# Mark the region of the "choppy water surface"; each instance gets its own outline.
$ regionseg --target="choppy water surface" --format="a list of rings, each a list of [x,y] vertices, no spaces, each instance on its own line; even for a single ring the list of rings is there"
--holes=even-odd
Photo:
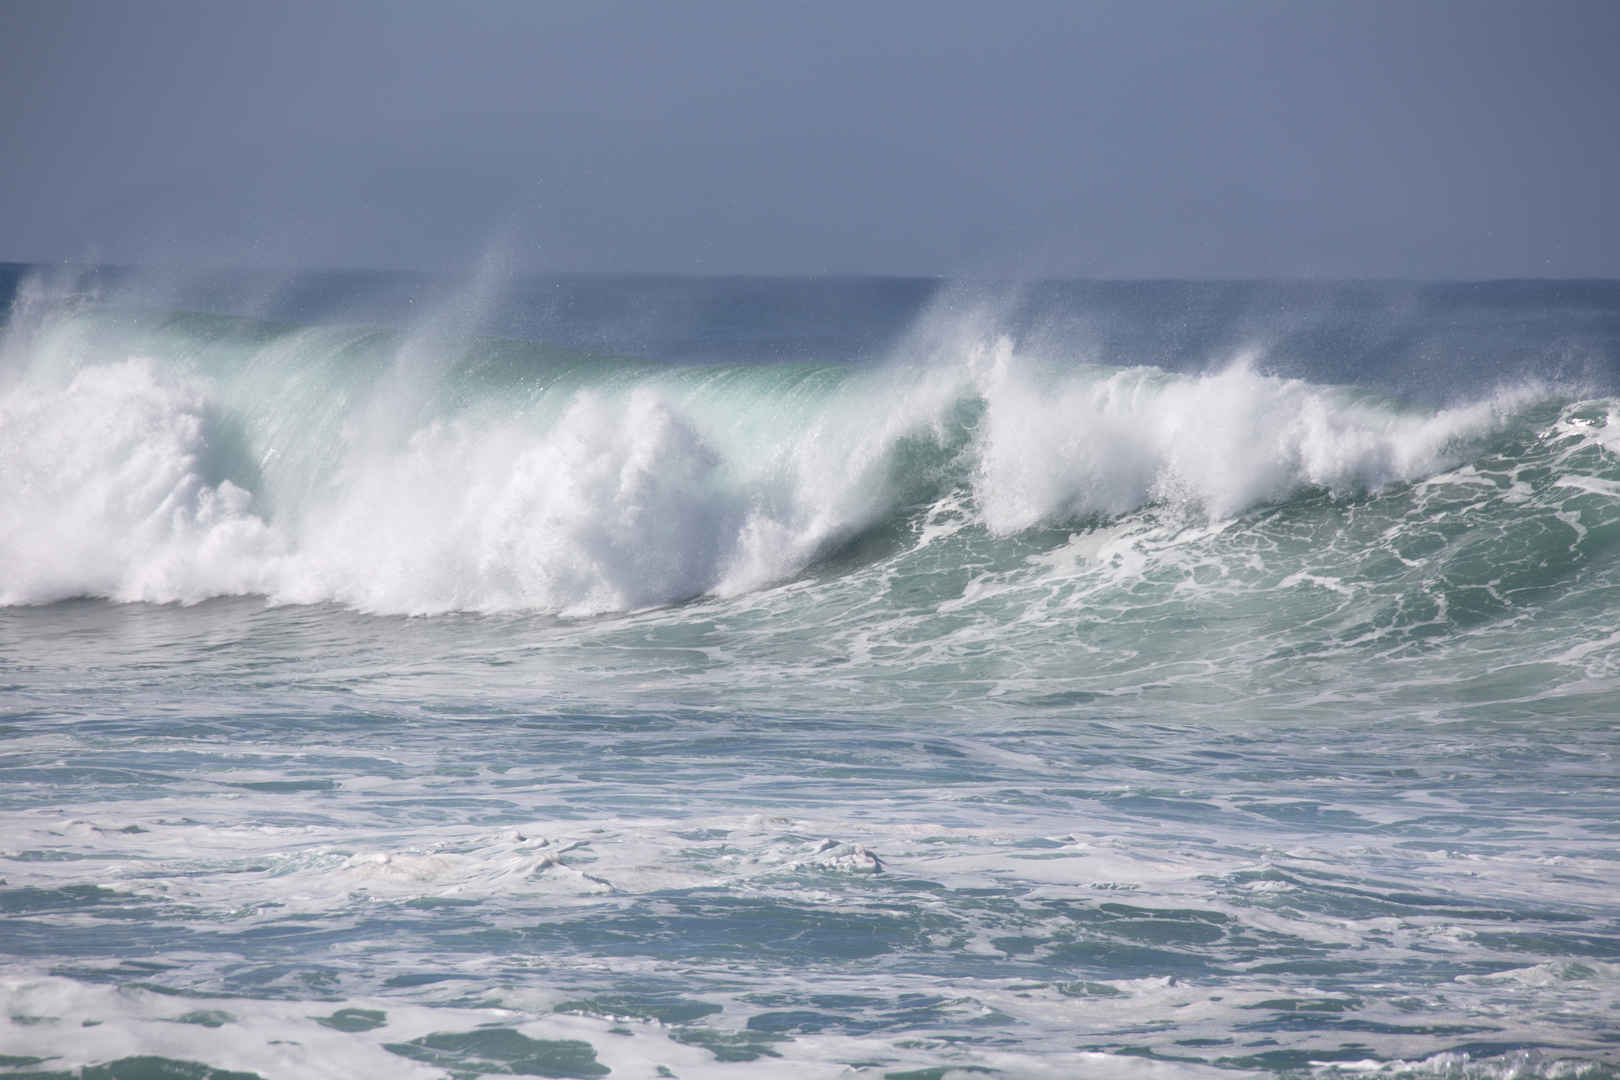
[[[359,278],[161,294],[126,278],[62,283],[17,273],[0,390],[0,1076],[1127,1076],[1318,1075],[1613,1076],[1620,1056],[1620,398],[1620,291],[1612,286],[1042,286],[996,297],[935,283],[561,280],[454,305],[413,279]]]

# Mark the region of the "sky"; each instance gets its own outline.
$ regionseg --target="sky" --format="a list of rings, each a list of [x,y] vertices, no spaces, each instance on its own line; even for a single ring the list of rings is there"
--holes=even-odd
[[[517,0],[326,2],[231,0],[0,0],[0,259],[206,266],[464,268],[496,251],[510,266],[533,271],[1080,277],[1620,277],[1620,4],[1612,0],[1064,0],[652,2]]]

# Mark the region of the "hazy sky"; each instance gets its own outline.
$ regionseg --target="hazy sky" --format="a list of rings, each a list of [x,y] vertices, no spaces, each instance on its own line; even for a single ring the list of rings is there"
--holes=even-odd
[[[812,2],[333,2],[0,0],[0,259],[458,268],[493,246],[520,267],[555,270],[1132,276],[1620,276],[1620,1],[1293,0]]]

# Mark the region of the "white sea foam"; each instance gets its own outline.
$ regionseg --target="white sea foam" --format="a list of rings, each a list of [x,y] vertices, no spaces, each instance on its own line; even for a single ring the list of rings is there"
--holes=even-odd
[[[1019,361],[1009,341],[1003,340],[981,355],[978,382],[987,407],[978,465],[977,490],[987,525],[999,533],[1012,533],[1040,523],[1087,517],[1113,517],[1157,501],[1191,503],[1217,519],[1315,487],[1347,495],[1416,480],[1456,464],[1475,439],[1493,430],[1547,391],[1533,385],[1504,390],[1471,404],[1425,413],[1409,413],[1363,401],[1344,390],[1261,374],[1253,357],[1241,357],[1222,370],[1201,376],[1170,375],[1152,368],[1092,369],[1052,376]]]
[[[659,910],[683,895],[744,897],[752,904],[925,921],[938,912],[945,935],[927,947],[958,956],[1005,957],[1008,930],[1061,948],[1109,928],[1075,920],[1075,912],[1113,909],[1133,933],[1197,916],[1182,927],[1217,926],[1385,965],[1495,955],[1458,931],[1450,910],[1354,914],[1355,899],[1390,887],[1318,872],[1355,860],[1403,875],[1410,889],[1434,879],[1395,843],[1355,848],[1364,837],[1296,835],[1292,852],[1212,822],[1197,842],[1095,806],[1095,816],[1009,806],[982,825],[944,825],[919,815],[942,807],[873,800],[811,820],[768,813],[719,815],[699,804],[669,819],[599,816],[492,828],[450,823],[404,831],[397,821],[359,830],[346,821],[370,816],[329,808],[318,826],[209,825],[217,804],[173,797],[98,820],[43,810],[6,816],[4,836],[68,858],[28,860],[6,851],[11,888],[66,889],[94,865],[96,879],[139,904],[178,905],[171,914],[199,930],[346,924],[375,904],[482,899],[477,918],[486,928],[523,930],[589,903],[606,920],[639,898]],[[533,1039],[583,1039],[616,1074],[643,1075],[662,1062],[682,1076],[728,1075],[735,1069],[684,1038],[695,1030],[602,1006],[597,1016],[555,1011],[584,991],[562,989],[570,979],[659,972],[658,958],[533,956],[542,978],[517,978],[511,960],[459,954],[458,972],[495,980],[469,1007],[466,993],[374,988],[361,997],[289,1000],[155,993],[127,970],[122,988],[15,967],[0,982],[0,1027],[9,1054],[47,1056],[53,1069],[150,1053],[277,1077],[388,1072],[389,1049],[435,1033],[514,1029]],[[1217,1075],[1198,1063],[1159,1062],[1152,1073],[1132,1072],[1131,1058],[1075,1050],[1077,1038],[1105,1044],[1162,1039],[1172,1017],[1177,1039],[1203,1038],[1208,1058],[1244,1055],[1221,1037],[1280,1008],[1288,1017],[1345,1007],[1345,991],[1313,988],[1309,975],[1279,975],[1242,947],[1221,978],[1084,975],[1089,983],[822,965],[803,975],[770,967],[746,981],[734,970],[689,992],[700,1002],[723,1007],[701,1031],[748,1042],[749,1018],[772,1011],[759,992],[801,998],[844,995],[928,1002],[932,1019],[865,1034],[844,1018],[766,1045],[771,1075],[841,1076],[848,1060],[881,1061],[889,1071],[956,1064],[1022,1075]],[[1598,1016],[1614,1006],[1614,965],[1561,959],[1521,969],[1464,976],[1438,987],[1445,999],[1423,1006],[1424,1022],[1489,1023],[1495,1041],[1534,1038],[1535,1019],[1551,1006]],[[1512,851],[1481,858],[1468,886],[1472,905],[1536,881]],[[404,938],[385,953],[354,957],[377,983],[391,968],[441,965],[443,954],[412,955],[417,943]],[[1405,1006],[1374,989],[1347,1005],[1359,1019],[1394,1025],[1411,1022]],[[1347,888],[1343,917],[1324,919],[1276,897]],[[1596,875],[1583,891],[1537,883],[1537,895],[1604,911],[1608,890]],[[206,987],[210,972],[239,967],[230,950],[220,954],[164,953]],[[964,899],[983,887],[1014,887],[1020,903],[1009,928],[1005,900],[972,914]],[[1270,1048],[1308,1051],[1322,1046],[1320,1030],[1271,1029]],[[977,1030],[982,1020],[1019,1033],[1016,1047],[931,1034]],[[343,1008],[379,1015],[375,1030],[337,1031],[320,1019]],[[1288,888],[1235,887],[1239,875],[1273,867],[1298,875]],[[1421,1053],[1433,1040],[1392,1031],[1377,1047]],[[245,821],[289,796],[265,796],[231,815]],[[1080,821],[1083,831],[1049,832],[1042,828]],[[42,916],[68,927],[70,912]],[[900,893],[879,887],[893,875]]]
[[[64,385],[25,383],[0,397],[0,568],[0,604],[35,603],[76,595],[98,595],[126,601],[194,601],[213,595],[267,590],[279,540],[251,510],[252,495],[227,479],[209,482],[208,404],[196,386],[163,375],[152,360],[131,359],[123,363],[82,368]]]
[[[702,1044],[682,1041],[679,1029],[637,1016],[596,1016],[551,1011],[564,1002],[561,994],[508,993],[511,1001],[485,1007],[423,1006],[387,996],[322,1002],[253,1000],[249,1010],[239,998],[178,998],[138,988],[90,985],[58,977],[17,973],[0,978],[0,1027],[8,1054],[39,1057],[53,1071],[145,1055],[251,1072],[267,1080],[385,1075],[407,1078],[443,1077],[443,1061],[431,1065],[403,1055],[412,1041],[452,1035],[477,1046],[479,1033],[496,1051],[513,1031],[544,1053],[546,1040],[588,1044],[592,1057],[615,1076],[674,1075],[695,1080],[751,1075],[822,1080],[851,1075],[849,1061],[878,1060],[887,1071],[962,1069],[962,1077],[992,1072],[1025,1077],[1097,1076],[1152,1080],[1204,1080],[1258,1076],[1256,1072],[1053,1047],[1037,1052],[830,1033],[796,1035],[791,1041],[748,1040],[748,1031],[716,1026],[715,1033],[769,1053],[751,1064],[720,1059]],[[1079,1012],[1095,1013],[1111,1003],[1051,997],[1045,1001],[991,988],[986,998],[1001,1007],[1011,1006],[1054,1027]],[[1187,1006],[1157,984],[1127,999],[1139,1010],[1145,997],[1166,997],[1165,1007]],[[989,1012],[989,1006],[970,999],[955,1003],[964,1020]],[[340,1030],[329,1019],[346,1014],[365,1018],[361,1030]]]
[[[743,519],[741,499],[718,474],[718,461],[695,430],[651,393],[635,393],[622,402],[581,395],[551,430],[535,437],[513,424],[479,428],[466,421],[433,424],[415,433],[401,450],[360,454],[344,463],[327,496],[302,522],[287,576],[272,595],[279,599],[307,601],[335,598],[366,610],[408,612],[529,608],[572,613],[633,608],[708,592],[718,581]]]
[[[330,340],[296,333],[257,348],[256,359],[204,375],[202,365],[152,358],[64,360],[72,345],[36,337],[37,366],[16,377],[17,342],[7,344],[14,376],[0,395],[1,603],[39,603],[79,594],[168,603],[250,592],[288,603],[335,601],[376,613],[532,610],[572,615],[639,609],[709,594],[732,596],[792,577],[834,547],[922,498],[973,513],[995,534],[1126,513],[1167,502],[1218,520],[1312,487],[1349,495],[1421,478],[1462,461],[1472,444],[1544,392],[1529,386],[1437,412],[1407,413],[1331,388],[1265,375],[1248,359],[1206,376],[1042,363],[1019,355],[1010,341],[955,340],[923,361],[830,375],[822,392],[808,395],[767,366],[728,381],[624,370],[587,386],[517,393],[451,387],[436,339],[407,340],[372,386],[321,387]]]

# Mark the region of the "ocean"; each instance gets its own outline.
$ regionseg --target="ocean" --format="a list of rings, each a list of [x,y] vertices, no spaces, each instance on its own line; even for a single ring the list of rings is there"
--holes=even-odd
[[[0,1078],[709,1077],[1591,1077],[1620,1077],[1620,290],[1616,282],[965,282],[876,278],[522,277],[486,267],[458,281],[398,272],[182,273],[9,265],[0,270],[0,1070]]]

